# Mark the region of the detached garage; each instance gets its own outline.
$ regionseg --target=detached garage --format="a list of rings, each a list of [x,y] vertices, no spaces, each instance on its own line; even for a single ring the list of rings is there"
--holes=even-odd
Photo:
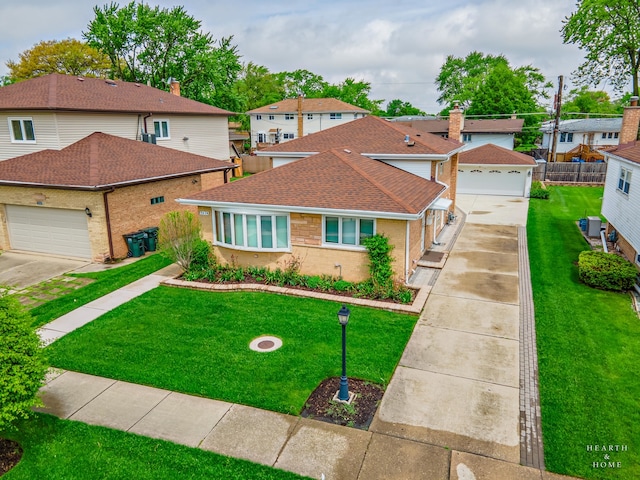
[[[531,186],[532,171],[536,164],[535,160],[530,156],[491,144],[488,144],[459,154],[457,185],[456,193],[460,194],[499,195],[528,197]]]
[[[128,249],[123,235],[148,227],[158,226],[163,215],[172,210],[195,208],[181,205],[174,201],[226,182],[228,171],[236,167],[232,163],[159,146],[100,133],[95,133],[61,150],[45,150],[0,162],[0,250],[19,250],[51,254],[97,261],[126,257]]]

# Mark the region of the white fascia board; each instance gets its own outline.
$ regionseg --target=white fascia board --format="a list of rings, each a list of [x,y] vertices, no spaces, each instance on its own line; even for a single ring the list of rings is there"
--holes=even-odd
[[[602,151],[600,151],[601,154],[602,152],[605,156],[610,158],[632,166],[638,168],[640,168],[640,164],[637,163],[623,157],[618,156],[614,154],[609,153]]]
[[[290,213],[309,213],[323,215],[327,215],[346,216],[362,218],[381,218],[403,220],[415,220],[421,218],[421,213],[414,214],[372,211],[334,209],[313,207],[308,207],[281,205],[254,204],[231,202],[222,202],[186,199],[180,198],[175,201],[181,204],[215,208],[216,209],[230,209],[239,210],[245,213],[249,210]]]
[[[255,152],[256,156],[271,157],[295,158],[302,158],[317,154],[318,152],[281,152],[261,151],[259,150]]]
[[[463,164],[459,163],[459,167],[469,166],[472,167],[493,167],[491,168],[500,167],[508,167],[513,168],[511,167],[528,168],[536,168],[537,165],[533,165],[511,164],[489,164],[483,163],[479,164],[465,163]]]

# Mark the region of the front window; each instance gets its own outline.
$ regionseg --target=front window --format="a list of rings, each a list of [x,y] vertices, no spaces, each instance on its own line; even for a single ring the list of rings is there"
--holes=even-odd
[[[363,219],[348,217],[338,217],[326,216],[324,219],[324,243],[330,245],[361,246],[364,240],[374,235],[375,231],[375,223],[373,219]]]
[[[9,123],[11,135],[11,141],[15,143],[36,143],[33,121],[31,118],[9,118]]]
[[[560,140],[558,140],[562,143],[569,143],[573,142],[573,133],[571,132],[563,132],[561,133],[560,134]]]
[[[285,114],[285,120],[294,120],[295,118],[294,114]]]
[[[623,193],[628,194],[630,189],[631,175],[632,174],[631,170],[625,168],[621,168],[619,180],[618,185],[618,190],[622,191]]]
[[[266,250],[281,251],[289,249],[289,221],[287,215],[265,214],[251,214],[227,212],[215,212],[216,240],[220,245],[247,250]]]
[[[284,132],[283,137],[286,140],[290,140],[295,138],[295,134],[293,133],[285,133]]]
[[[331,120],[342,119],[342,113],[330,113],[330,118]]]
[[[154,131],[157,139],[170,139],[169,121],[167,120],[154,120]]]
[[[307,115],[307,119],[310,120],[314,119],[313,118],[313,113],[308,113]]]
[[[472,140],[472,135],[467,133],[468,134],[463,134],[463,142],[471,142]]]

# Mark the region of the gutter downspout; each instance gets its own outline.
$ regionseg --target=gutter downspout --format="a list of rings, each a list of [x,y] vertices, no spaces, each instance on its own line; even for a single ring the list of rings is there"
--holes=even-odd
[[[405,249],[405,274],[404,283],[408,285],[409,279],[409,270],[410,254],[409,250],[410,246],[410,225],[409,220],[406,220],[406,226]]]
[[[152,113],[149,113],[143,117],[144,131],[144,133],[150,133],[148,132],[147,123],[146,119],[152,116]]]
[[[108,239],[109,249],[109,255],[111,260],[113,260],[114,256],[113,239],[112,235],[110,218],[108,200],[107,195],[115,191],[115,187],[110,188],[112,189],[103,192],[103,199],[105,211],[106,222]]]
[[[437,240],[435,214],[434,213],[433,226],[433,237],[432,244],[435,245],[441,245]],[[442,192],[445,193],[450,187],[450,186],[438,180],[437,175],[438,177],[438,166],[436,166],[435,177],[435,182],[445,187],[445,191]]]

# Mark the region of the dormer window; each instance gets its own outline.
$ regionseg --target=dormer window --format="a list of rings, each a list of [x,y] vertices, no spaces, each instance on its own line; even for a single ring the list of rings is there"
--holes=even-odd
[[[8,118],[11,135],[11,139],[12,143],[36,143],[33,121],[32,118]]]

